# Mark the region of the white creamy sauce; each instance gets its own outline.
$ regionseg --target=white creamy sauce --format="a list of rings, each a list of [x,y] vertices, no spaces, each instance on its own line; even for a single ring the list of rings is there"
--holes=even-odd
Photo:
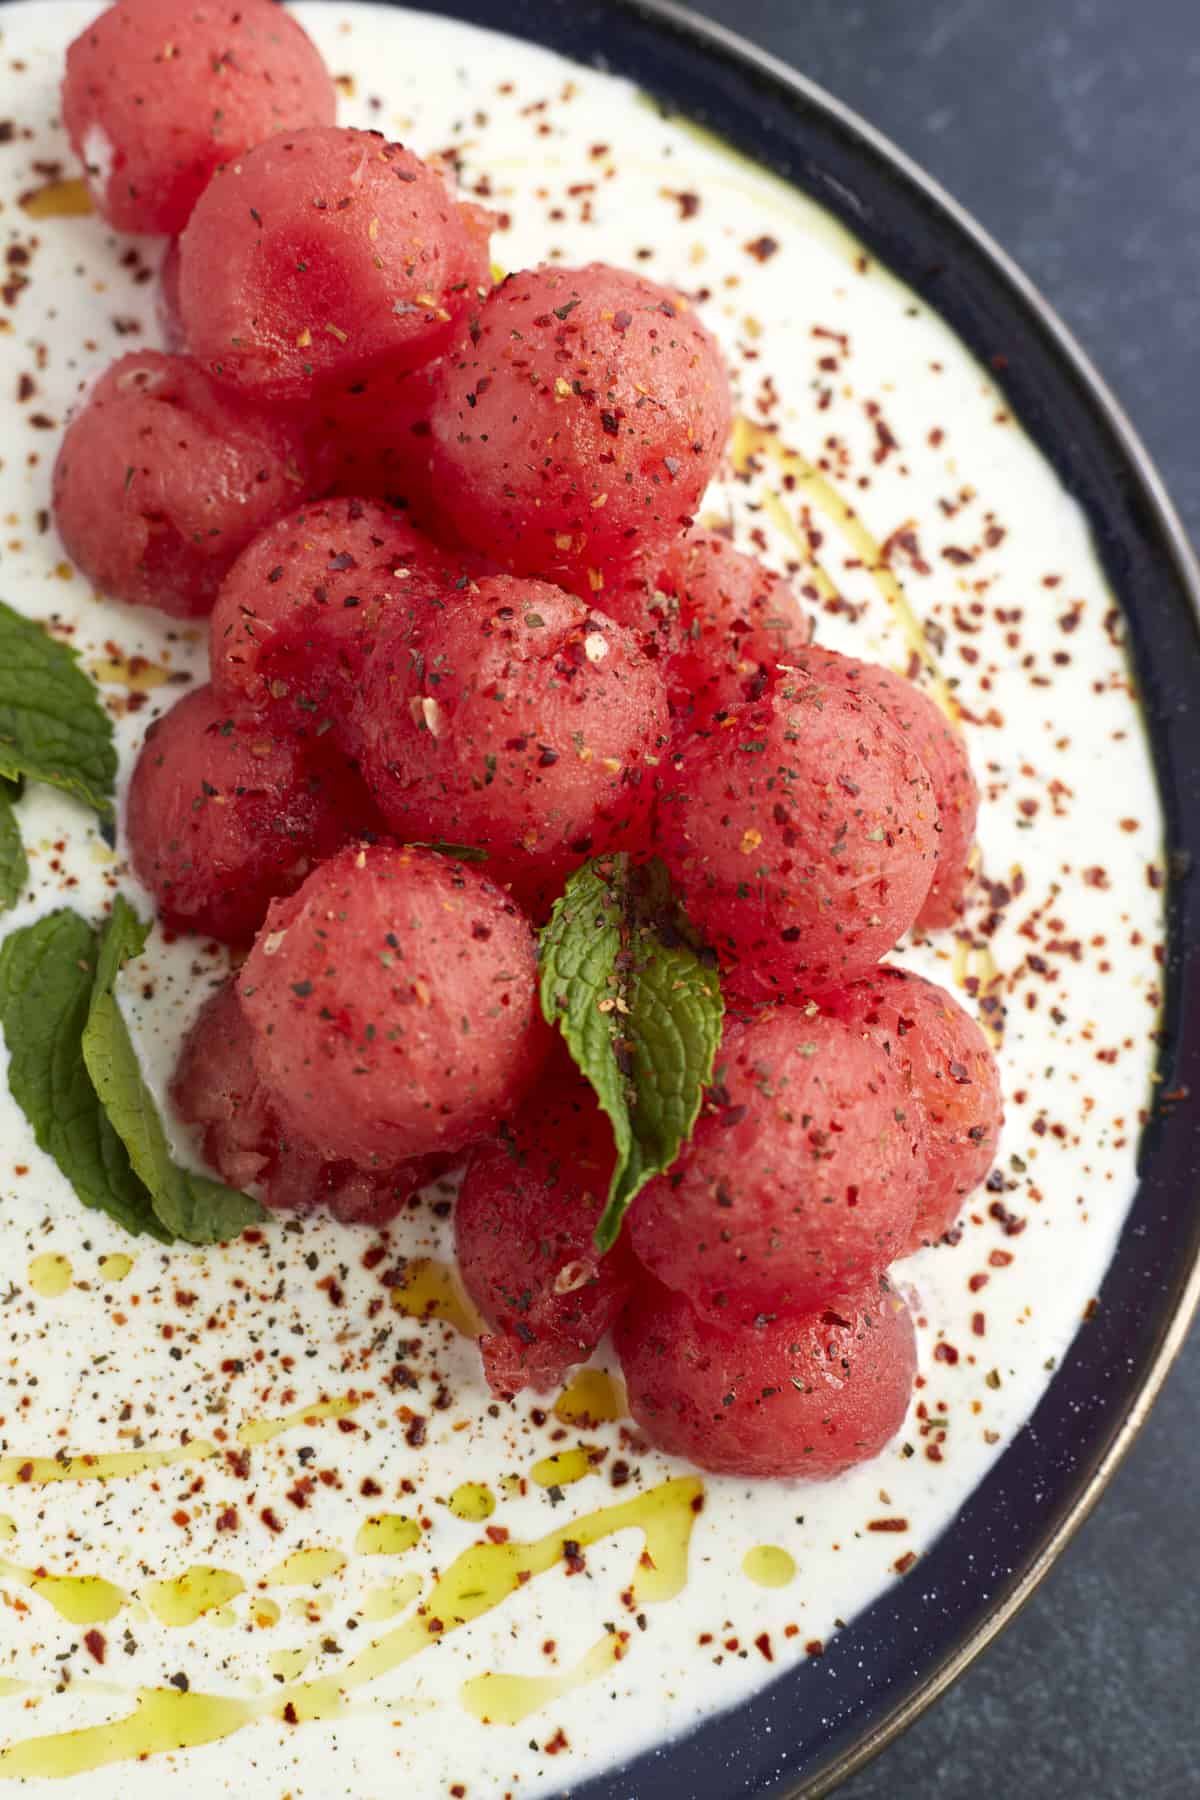
[[[225,1251],[163,1250],[82,1209],[4,1091],[0,1099],[3,1381],[0,1399],[0,1745],[103,1725],[187,1691],[212,1743],[176,1752],[173,1723],[140,1763],[119,1730],[0,1758],[0,1775],[56,1773],[64,1795],[197,1795],[533,1794],[565,1785],[739,1700],[854,1615],[943,1529],[1036,1403],[1099,1285],[1134,1188],[1136,1135],[1150,1099],[1162,927],[1160,815],[1113,602],[1079,511],[1006,411],[1002,395],[944,325],[809,202],[647,105],[631,87],[520,43],[419,14],[326,3],[298,9],[343,85],[342,120],[460,156],[464,182],[506,215],[493,253],[509,269],[547,257],[629,264],[692,294],[727,349],[742,410],[819,468],[886,553],[961,705],[985,797],[979,831],[985,875],[961,931],[904,948],[904,960],[974,1002],[1002,1001],[1006,1123],[998,1165],[1003,1189],[975,1196],[958,1243],[922,1253],[899,1270],[918,1315],[922,1379],[901,1437],[875,1462],[827,1486],[706,1479],[683,1591],[658,1605],[626,1597],[642,1541],[630,1528],[588,1547],[584,1572],[555,1565],[415,1657],[347,1692],[340,1718],[290,1724],[271,1709],[289,1679],[342,1676],[369,1645],[415,1617],[436,1576],[485,1531],[447,1505],[464,1480],[491,1486],[493,1529],[529,1541],[688,1473],[611,1422],[582,1430],[535,1411],[536,1396],[494,1405],[468,1339],[394,1311],[381,1277],[403,1256],[448,1254],[447,1225],[428,1204],[385,1234],[279,1222]],[[107,683],[126,774],[146,723],[205,671],[203,634],[98,599],[66,562],[45,512],[60,427],[83,385],[117,354],[156,341],[153,240],[118,240],[94,217],[35,216],[19,198],[76,171],[56,117],[63,51],[95,8],[69,2],[4,8],[0,57],[11,136],[0,144],[0,233],[7,256],[0,321],[0,596],[67,635]],[[797,571],[826,643],[906,666],[910,649],[863,553],[791,465],[764,460],[758,475],[717,485],[709,509],[734,524],[739,543]],[[0,930],[67,903],[96,919],[118,885],[148,904],[83,810],[34,788],[17,809],[32,864],[31,892]],[[202,944],[157,937],[122,986],[145,1064],[162,1092],[181,1032],[226,965]],[[484,1724],[465,1684],[489,1672],[545,1679],[575,1672],[519,1725]],[[22,1480],[20,1459],[168,1450],[185,1459],[104,1480]],[[189,1623],[163,1623],[152,1584],[198,1566],[227,1572],[220,1602]],[[35,1570],[114,1583],[105,1621],[63,1618]],[[548,1490],[529,1480],[534,1463],[583,1441],[605,1453],[584,1481]],[[353,1393],[355,1409],[239,1447],[238,1427]],[[416,1520],[420,1541],[389,1556],[355,1550],[365,1517],[384,1512]],[[797,1565],[787,1586],[758,1586],[742,1570],[748,1551],[779,1545]],[[163,681],[132,702],[128,659],[138,657]],[[412,1340],[412,1387],[388,1385],[400,1340]],[[340,1550],[337,1561],[276,1569],[293,1551]]]

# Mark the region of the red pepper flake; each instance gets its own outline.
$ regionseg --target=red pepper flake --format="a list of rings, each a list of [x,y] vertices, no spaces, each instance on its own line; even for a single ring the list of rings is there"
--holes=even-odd
[[[261,1511],[260,1518],[271,1532],[277,1534],[283,1531],[283,1525],[274,1511],[270,1506]]]
[[[678,205],[680,219],[685,221],[695,216],[700,210],[701,200],[699,195],[691,191],[675,191],[665,187],[659,190],[661,197],[674,201]]]
[[[769,1662],[774,1662],[774,1655],[769,1634],[764,1631],[755,1638],[755,1645],[765,1660]]]
[[[912,1568],[917,1559],[916,1553],[910,1551],[901,1556],[893,1565],[894,1572],[899,1575],[904,1575]]]
[[[814,1639],[807,1642],[805,1646],[806,1653],[809,1657],[816,1658],[824,1657],[825,1652],[825,1648],[822,1640]]]
[[[779,241],[772,236],[764,234],[748,243],[744,246],[747,252],[757,261],[764,264],[772,258],[778,251],[780,247]]]
[[[909,1530],[909,1523],[906,1518],[896,1517],[886,1517],[869,1522],[867,1527],[868,1531],[882,1533],[901,1533]]]
[[[106,1657],[106,1640],[104,1636],[99,1630],[91,1629],[84,1635],[84,1644],[89,1653],[98,1664],[103,1665]]]
[[[945,1342],[940,1342],[935,1346],[934,1355],[935,1360],[951,1365],[956,1364],[959,1360],[959,1353],[955,1347]]]
[[[563,1729],[559,1727],[553,1736],[543,1747],[544,1752],[549,1755],[555,1755],[569,1748],[569,1742]]]

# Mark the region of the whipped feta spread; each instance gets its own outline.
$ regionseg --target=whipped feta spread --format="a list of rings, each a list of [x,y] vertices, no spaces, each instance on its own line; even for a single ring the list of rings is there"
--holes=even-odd
[[[980,875],[961,929],[903,946],[898,959],[953,989],[995,1037],[1008,1115],[996,1167],[949,1242],[898,1266],[917,1319],[921,1373],[906,1426],[880,1459],[829,1485],[704,1478],[647,1448],[621,1412],[610,1352],[561,1396],[491,1397],[448,1262],[452,1192],[435,1189],[383,1234],[279,1218],[226,1249],[162,1248],[84,1210],[0,1091],[0,1348],[0,1780],[56,1778],[62,1795],[364,1797],[391,1790],[486,1799],[555,1791],[731,1705],[809,1653],[918,1559],[1029,1415],[1096,1294],[1132,1194],[1159,1024],[1164,873],[1161,818],[1120,619],[1082,516],[986,374],[938,317],[815,205],[613,79],[521,42],[422,13],[330,1],[297,8],[340,83],[342,123],[376,128],[458,168],[463,188],[502,215],[493,254],[508,269],[547,259],[623,263],[686,292],[726,347],[740,420],[728,473],[709,493],[705,517],[732,527],[737,543],[788,570],[825,643],[905,669],[958,703],[981,787]],[[154,301],[160,242],[119,238],[90,213],[57,113],[64,49],[96,9],[65,0],[5,6],[1,19],[0,229],[6,257],[0,314],[0,595],[78,648],[113,714],[126,778],[147,724],[206,673],[204,632],[99,598],[66,560],[48,515],[50,473],[64,419],[88,383],[122,351],[160,342]],[[67,904],[96,919],[119,888],[145,912],[149,901],[83,808],[32,785],[17,808],[32,870],[28,892],[0,931]],[[228,965],[213,945],[156,934],[120,989],[145,1068],[162,1100],[181,1035]]]

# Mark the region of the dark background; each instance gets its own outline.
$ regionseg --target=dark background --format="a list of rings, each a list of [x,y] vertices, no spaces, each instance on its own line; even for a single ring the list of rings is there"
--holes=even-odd
[[[1200,539],[1200,13],[1196,0],[868,0],[692,0],[695,8],[793,63],[888,134],[964,203],[1034,279],[1092,356],[1148,444],[1195,543]],[[1166,1800],[1200,1796],[1200,1336],[1194,1334],[1149,1423],[1095,1513],[1021,1615],[954,1688],[875,1762],[839,1790],[840,1800],[1076,1800],[1120,1800],[1145,1793]]]

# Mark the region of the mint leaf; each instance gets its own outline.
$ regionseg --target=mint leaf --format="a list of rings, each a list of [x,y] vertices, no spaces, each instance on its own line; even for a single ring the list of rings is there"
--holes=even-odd
[[[642,1186],[671,1166],[693,1129],[720,1040],[724,1009],[717,975],[682,933],[661,866],[634,872],[625,855],[592,860],[574,873],[540,936],[541,1002],[546,1020],[561,1032],[573,1059],[592,1087],[613,1128],[617,1156],[605,1209],[594,1236],[597,1248],[605,1252],[616,1240],[625,1211]]]
[[[9,1051],[8,1083],[11,1092],[33,1129],[38,1146],[53,1158],[85,1206],[104,1212],[133,1233],[145,1232],[170,1239],[155,1218],[149,1194],[132,1170],[127,1152],[99,1103],[83,1061],[81,1038],[90,1005],[97,950],[96,932],[78,914],[64,909],[10,934],[0,946],[0,1020]]]
[[[11,778],[25,776],[72,793],[105,819],[113,818],[112,798],[117,766],[112,725],[94,684],[78,666],[78,654],[0,600],[0,776]]]
[[[102,935],[87,1019],[82,1035],[83,1057],[97,1096],[129,1155],[133,1169],[149,1191],[156,1216],[170,1233],[193,1243],[224,1242],[266,1215],[257,1201],[239,1191],[180,1168],[172,1160],[164,1129],[152,1096],[143,1079],[131,1039],[115,995],[115,982],[123,963],[143,950],[150,929],[119,894]]]
[[[11,786],[7,781],[0,781],[0,912],[6,911],[18,902],[23,892],[29,874],[28,863],[17,818],[13,809]]]

